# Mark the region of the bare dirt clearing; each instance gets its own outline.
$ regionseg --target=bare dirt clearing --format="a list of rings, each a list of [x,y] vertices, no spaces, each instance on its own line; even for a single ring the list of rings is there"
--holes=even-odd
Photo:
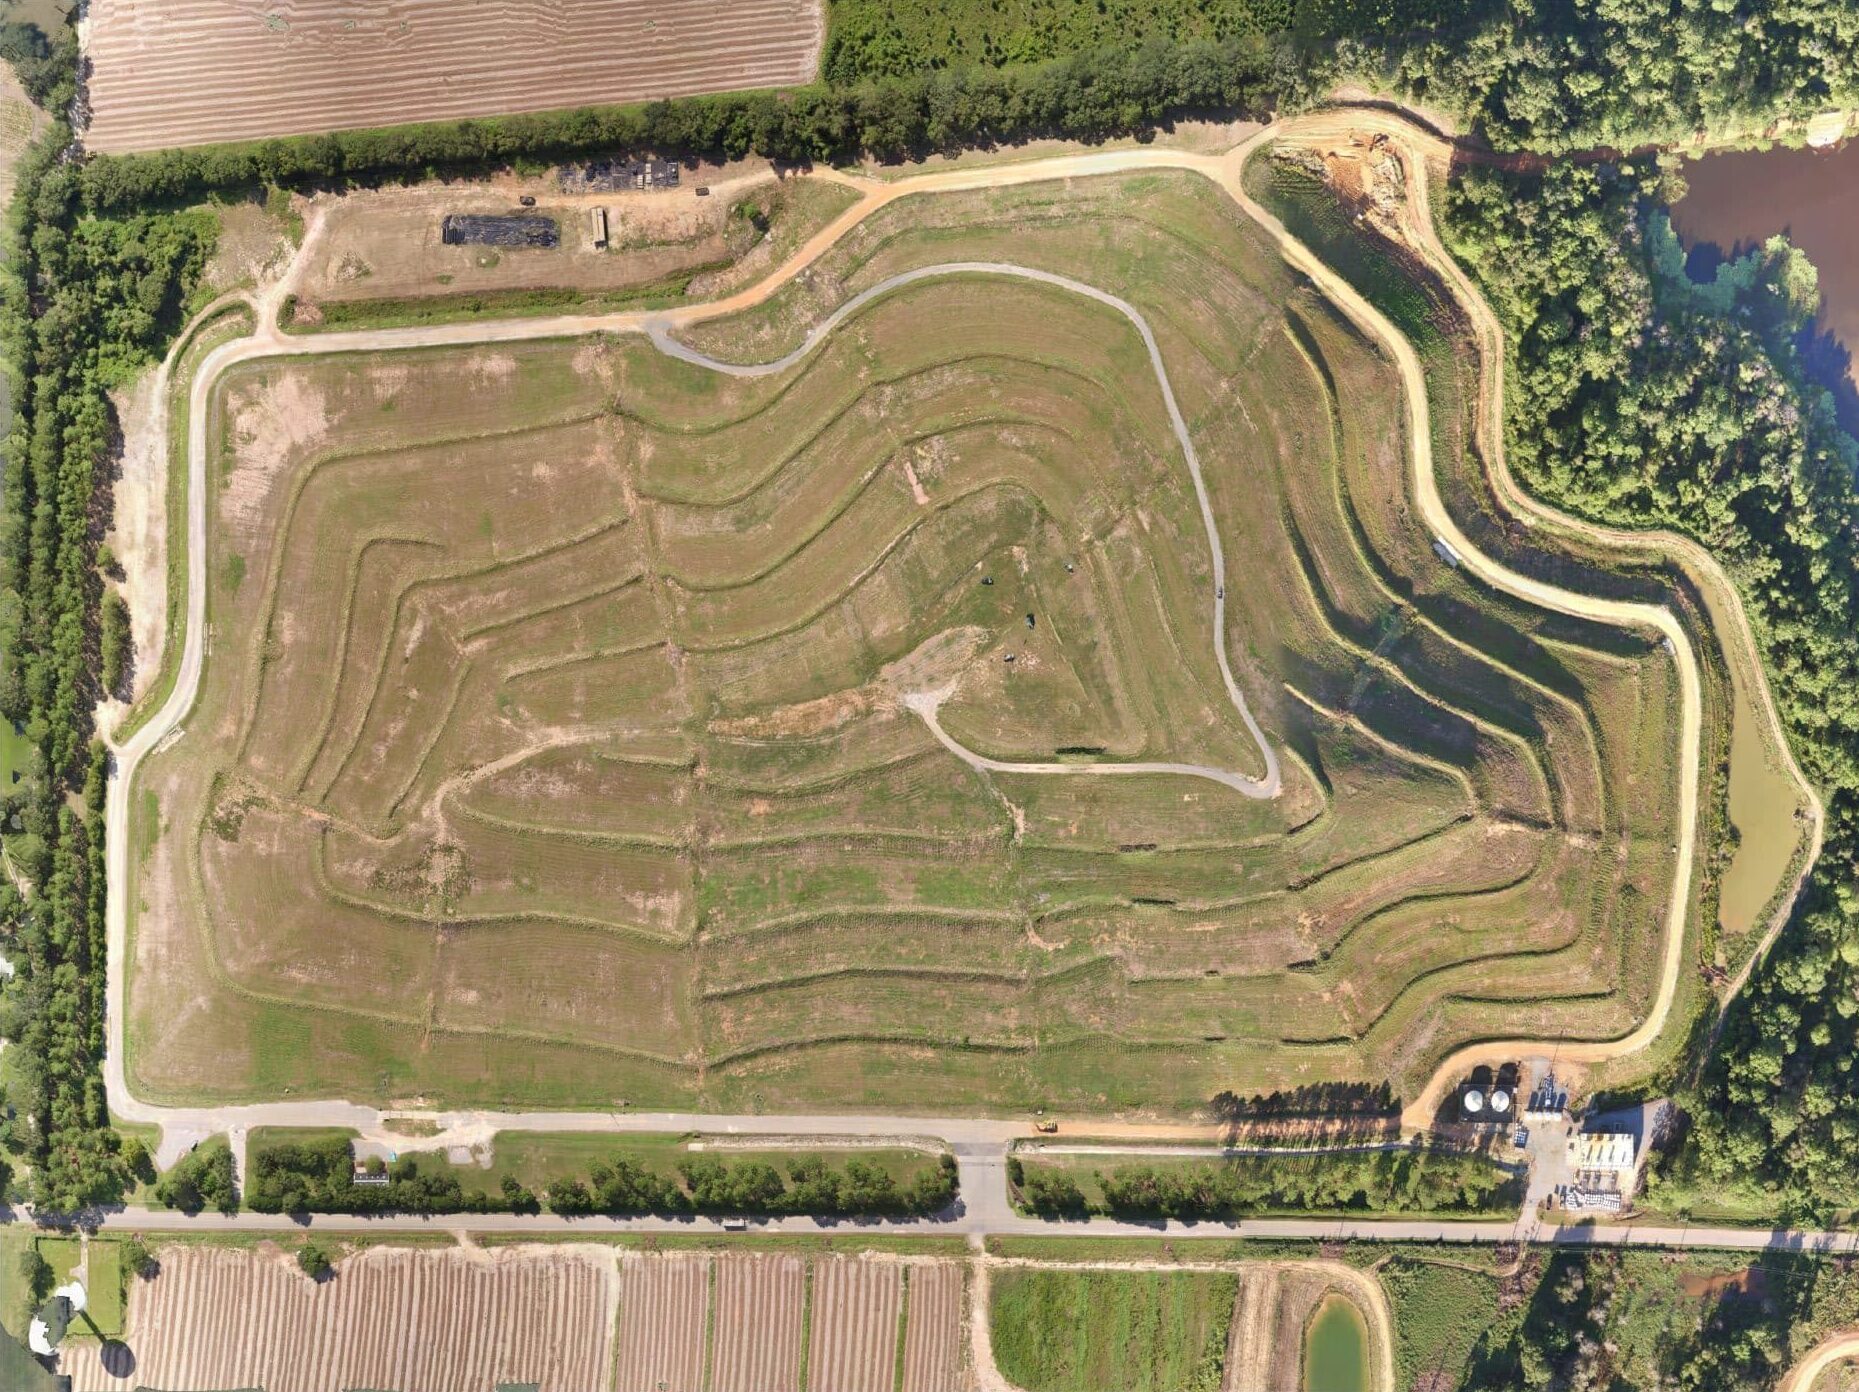
[[[317,1284],[302,1274],[291,1257],[273,1248],[171,1247],[160,1252],[160,1275],[132,1283],[125,1340],[134,1361],[128,1375],[94,1343],[71,1343],[61,1363],[77,1392],[133,1387],[264,1388],[268,1392],[326,1392],[332,1388],[420,1388],[424,1392],[477,1392],[500,1383],[537,1383],[544,1392],[583,1392],[605,1385],[617,1282],[609,1249],[566,1246],[510,1247],[488,1252],[374,1247],[340,1261],[335,1277]]]
[[[822,6],[814,0],[553,0],[459,4],[454,0],[302,0],[266,6],[250,0],[96,0],[85,23],[92,119],[83,139],[88,149],[114,152],[641,100],[693,93],[797,84],[814,76],[823,35]]]
[[[721,275],[769,236],[788,241],[785,190],[765,162],[746,161],[697,176],[678,189],[626,194],[563,193],[553,173],[525,178],[507,174],[485,182],[433,184],[320,195],[308,206],[319,227],[296,284],[298,321],[314,321],[326,305],[543,290],[584,292],[589,298],[648,287],[675,296],[691,277]],[[525,197],[536,201],[526,212],[555,219],[561,238],[554,247],[499,247],[444,244],[440,226],[446,214],[507,214]],[[594,211],[604,212],[605,244],[597,244]],[[711,194],[696,195],[700,180]]]

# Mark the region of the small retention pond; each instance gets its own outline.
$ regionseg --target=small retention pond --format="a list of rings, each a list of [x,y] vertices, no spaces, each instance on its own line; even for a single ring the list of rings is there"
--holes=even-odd
[[[1308,1326],[1305,1338],[1303,1392],[1369,1392],[1369,1372],[1368,1333],[1365,1321],[1353,1302],[1342,1296],[1333,1294],[1326,1297]]]
[[[1824,300],[1818,338],[1810,355],[1814,376],[1835,393],[1843,423],[1849,431],[1859,431],[1859,376],[1852,359],[1859,354],[1859,237],[1852,233],[1859,220],[1859,140],[1850,140],[1835,148],[1723,152],[1687,162],[1682,169],[1690,192],[1672,207],[1673,225],[1689,253],[1693,277],[1709,279],[1717,261],[1782,232],[1815,263]]]

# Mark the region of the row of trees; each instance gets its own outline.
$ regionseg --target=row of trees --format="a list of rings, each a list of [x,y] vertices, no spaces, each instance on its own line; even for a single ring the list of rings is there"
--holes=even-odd
[[[587,1183],[571,1180],[552,1185],[547,1193],[550,1210],[563,1214],[617,1213],[808,1214],[819,1216],[930,1216],[948,1209],[957,1194],[955,1159],[947,1155],[903,1185],[878,1165],[852,1157],[836,1168],[818,1156],[801,1156],[787,1161],[785,1177],[774,1165],[756,1160],[726,1161],[710,1155],[680,1160],[675,1177],[652,1171],[626,1160],[593,1167]]]
[[[1506,436],[1513,463],[1529,488],[1558,505],[1603,521],[1674,528],[1694,536],[1722,560],[1738,583],[1796,753],[1827,801],[1827,838],[1807,907],[1738,1001],[1691,1107],[1695,1128],[1676,1178],[1749,1194],[1808,1214],[1859,1205],[1859,972],[1859,548],[1859,448],[1839,429],[1830,395],[1806,380],[1797,345],[1819,303],[1813,267],[1778,238],[1705,288],[1690,284],[1676,258],[1661,208],[1673,190],[1651,161],[1609,166],[1561,164],[1536,177],[1473,170],[1454,182],[1447,205],[1449,232],[1503,319],[1514,359]]]
[[[88,736],[105,649],[119,678],[126,662],[126,612],[100,624],[97,547],[108,509],[107,466],[120,435],[107,393],[162,350],[212,246],[214,223],[205,213],[95,217],[84,214],[81,169],[63,158],[71,131],[55,117],[46,136],[20,157],[0,273],[0,341],[14,411],[0,462],[0,715],[23,731],[34,750],[19,782],[4,789],[0,811],[14,870],[26,884],[0,883],[0,926],[19,974],[0,991],[0,1032],[9,1042],[9,1139],[28,1160],[27,1194],[42,1210],[75,1211],[116,1197],[136,1166],[138,1147],[124,1145],[109,1127],[99,1063],[104,1049],[105,897],[102,816],[108,754]],[[0,54],[13,63],[29,93],[54,113],[68,108],[75,94],[76,47],[69,35],[52,44],[30,26],[0,25]]]
[[[1251,113],[1300,104],[1344,79],[1386,84],[1460,113],[1501,147],[1553,151],[1679,138],[1705,127],[1759,124],[1859,99],[1859,9],[1844,0],[1770,0],[1760,21],[1714,0],[1596,0],[1570,5],[1443,5],[1434,0],[1388,0],[1370,7],[1330,0],[1241,5],[1225,21],[1187,5],[1175,24],[1108,27],[1106,6],[1062,0],[1047,18],[1048,37],[1034,45],[986,42],[984,52],[1005,60],[1040,55],[1044,61],[944,66],[949,48],[880,7],[851,7],[835,20],[821,82],[797,89],[698,96],[651,103],[357,131],[90,160],[83,173],[84,194],[95,209],[123,209],[224,188],[425,175],[437,169],[627,149],[833,161],[862,152],[887,159],[1047,134],[1092,139],[1145,130],[1185,112]],[[58,58],[21,55],[35,73]],[[999,10],[979,21],[1026,22]]]
[[[465,1190],[454,1172],[431,1157],[405,1156],[374,1170],[386,1176],[386,1184],[357,1184],[354,1180],[354,1155],[351,1143],[344,1137],[334,1136],[299,1142],[252,1144],[248,1152],[248,1170],[243,1196],[247,1208],[266,1213],[364,1213],[397,1212],[440,1214],[468,1212],[525,1211],[523,1195],[500,1196]]]
[[[864,151],[884,159],[1046,133],[1093,139],[1149,128],[1176,110],[1210,108],[1244,112],[1262,110],[1297,72],[1288,50],[1247,35],[1232,40],[1175,42],[1164,39],[1084,51],[1041,65],[908,74],[847,87],[820,84],[783,92],[759,91],[688,97],[652,103],[397,127],[91,159],[83,168],[84,195],[94,209],[118,210],[227,188],[428,175],[435,170],[632,149],[739,157],[750,153],[788,161],[839,160]]]
[[[796,1156],[781,1170],[766,1162],[697,1155],[682,1157],[671,1172],[621,1157],[593,1165],[586,1178],[571,1178],[552,1183],[547,1192],[548,1209],[560,1215],[678,1213],[926,1216],[942,1212],[954,1202],[957,1190],[955,1161],[947,1155],[903,1183],[876,1164],[854,1157],[834,1166],[819,1156]],[[275,1213],[378,1213],[537,1212],[541,1206],[533,1192],[508,1175],[496,1193],[464,1189],[455,1170],[431,1157],[404,1156],[387,1165],[373,1164],[387,1183],[355,1184],[352,1143],[341,1136],[253,1147],[244,1198],[250,1209]]]
[[[1093,1203],[1075,1179],[1063,1170],[1013,1158],[1008,1173],[1026,1208],[1044,1216],[1081,1216],[1094,1211],[1122,1217],[1224,1220],[1251,1215],[1288,1212],[1332,1213],[1393,1211],[1478,1214],[1514,1209],[1522,1199],[1521,1178],[1483,1158],[1454,1151],[1405,1149],[1313,1155],[1245,1156],[1215,1162],[1171,1165],[1132,1164],[1094,1173],[1102,1201]]]

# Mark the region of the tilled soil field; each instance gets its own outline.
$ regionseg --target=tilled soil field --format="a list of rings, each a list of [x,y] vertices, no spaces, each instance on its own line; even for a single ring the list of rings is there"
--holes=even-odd
[[[481,1392],[500,1383],[537,1383],[543,1392],[584,1392],[605,1384],[616,1283],[608,1250],[565,1247],[502,1249],[494,1253],[375,1248],[341,1261],[337,1276],[317,1284],[300,1273],[290,1256],[269,1249],[169,1248],[160,1253],[160,1275],[132,1285],[124,1350],[74,1343],[66,1348],[59,1371],[71,1375],[75,1392],[131,1388],[263,1388],[268,1392],[325,1392],[338,1388],[416,1388],[426,1392]]]
[[[861,1259],[824,1260],[815,1264],[809,1364],[809,1387],[839,1392],[891,1392],[894,1380],[897,1325],[902,1296],[902,1265]]]
[[[961,1343],[965,1265],[953,1262],[913,1263],[909,1270],[902,1392],[953,1392],[961,1385]]]
[[[543,0],[518,5],[511,0],[387,0],[383,3],[337,0],[95,0],[88,17],[90,126],[83,139],[92,151],[116,152],[609,103],[805,82],[814,75],[824,31],[819,0]]]
[[[718,1260],[710,1387],[713,1392],[757,1392],[794,1387],[798,1379],[806,1263],[799,1257],[780,1255],[746,1255]]]
[[[654,1392],[696,1389],[702,1384],[711,1259],[703,1256],[625,1257],[621,1259],[619,1327],[614,1392]]]

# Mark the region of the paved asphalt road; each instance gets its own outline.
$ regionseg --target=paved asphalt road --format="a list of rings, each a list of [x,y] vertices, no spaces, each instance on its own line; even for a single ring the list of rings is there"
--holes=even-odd
[[[1006,1210],[1004,1185],[979,1192],[999,1199],[944,1219],[835,1221],[799,1217],[750,1222],[749,1232],[764,1234],[959,1236],[978,1242],[985,1237],[1202,1237],[1484,1244],[1512,1242],[1524,1236],[1542,1245],[1654,1247],[1859,1253],[1859,1232],[1613,1225],[1564,1226],[1499,1222],[1262,1219],[1234,1223],[1128,1222],[1100,1219],[1070,1221],[1025,1217]],[[417,1232],[599,1237],[616,1234],[724,1234],[720,1220],[705,1218],[635,1218],[492,1214],[432,1217],[320,1215],[302,1218],[257,1213],[180,1215],[170,1211],[131,1208],[109,1213],[100,1222],[105,1230],[220,1232],[313,1231],[337,1233]]]

